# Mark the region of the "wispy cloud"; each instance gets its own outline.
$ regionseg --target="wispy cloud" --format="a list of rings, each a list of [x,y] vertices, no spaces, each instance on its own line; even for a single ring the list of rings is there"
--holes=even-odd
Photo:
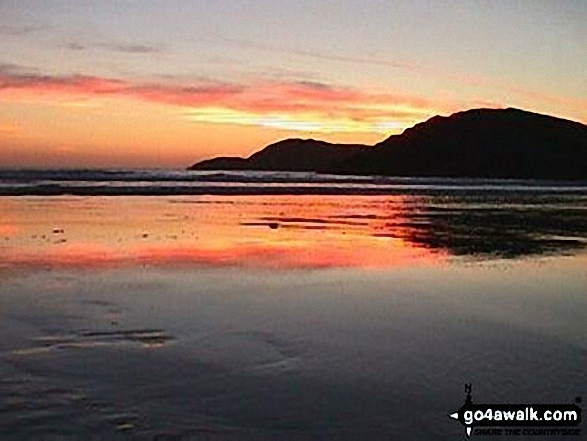
[[[130,54],[158,54],[163,52],[163,48],[151,45],[143,44],[112,44],[104,43],[99,46],[112,51],[125,53]]]
[[[420,120],[435,113],[458,109],[455,103],[438,103],[421,97],[355,89],[314,81],[276,81],[258,80],[243,84],[222,83],[182,84],[172,84],[167,82],[137,83],[121,79],[81,75],[62,76],[46,75],[13,64],[0,64],[0,93],[11,93],[16,100],[20,94],[33,93],[55,94],[68,97],[82,96],[87,98],[115,96],[169,105],[178,107],[181,117],[192,121],[227,124],[250,125],[297,130],[321,132],[353,132],[384,133]]]
[[[66,48],[71,50],[80,51],[87,49],[87,46],[83,44],[75,42],[73,42],[66,45]]]
[[[20,77],[28,75],[34,75],[37,71],[29,67],[17,64],[11,63],[6,63],[0,62],[0,78],[5,77]]]
[[[410,62],[368,57],[342,55],[321,51],[313,51],[288,48],[265,43],[261,43],[245,39],[231,38],[219,35],[208,38],[213,42],[249,49],[267,52],[287,54],[307,58],[345,63],[349,63],[370,66],[379,66],[407,72],[413,75],[419,75],[442,79],[460,86],[464,85],[479,88],[496,90],[519,97],[526,98],[556,105],[571,106],[576,109],[582,109],[587,108],[587,99],[546,93],[530,89],[522,85],[512,84],[498,79],[485,77],[481,75],[468,73],[448,72],[433,66],[428,66]]]
[[[166,51],[164,48],[159,46],[147,44],[121,43],[91,43],[71,42],[65,46],[68,50],[79,51],[94,49],[96,48],[114,52],[118,52],[128,54],[160,54]]]
[[[424,67],[416,64],[405,62],[399,62],[366,57],[350,56],[335,54],[319,51],[302,50],[282,47],[264,43],[255,42],[250,40],[224,37],[222,36],[215,36],[215,41],[232,45],[244,48],[254,49],[267,52],[281,53],[323,60],[334,61],[367,65],[375,65],[410,71],[424,69]]]
[[[46,25],[32,25],[18,26],[4,25],[0,25],[0,35],[11,36],[24,36],[37,33],[44,30],[48,28]]]
[[[8,90],[20,90],[42,92],[51,92],[75,94],[109,94],[118,93],[124,89],[125,85],[124,81],[111,79],[79,75],[65,76],[59,76],[45,75],[41,74],[22,66],[11,64],[0,64],[0,92]]]

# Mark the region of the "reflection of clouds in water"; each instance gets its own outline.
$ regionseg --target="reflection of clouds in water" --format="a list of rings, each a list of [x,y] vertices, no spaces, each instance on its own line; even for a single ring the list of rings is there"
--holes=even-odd
[[[343,233],[360,232],[381,238],[390,238],[403,241],[413,247],[421,247],[459,256],[469,255],[481,258],[514,258],[529,255],[552,255],[573,253],[587,246],[587,214],[585,199],[582,195],[539,194],[531,193],[487,193],[467,194],[453,193],[447,195],[380,198],[371,204],[363,204],[356,207],[335,207],[335,211],[341,208],[351,208],[344,214],[332,214],[322,213],[324,217],[294,217],[290,211],[287,216],[261,217],[252,222],[242,222],[248,226],[262,226],[298,229],[302,230],[317,229],[339,230]]]
[[[182,199],[185,203],[178,203],[177,198],[92,198],[45,205],[29,204],[27,200],[13,200],[5,203],[6,210],[12,213],[13,223],[26,226],[21,235],[15,237],[6,253],[0,256],[0,263],[7,265],[40,265],[76,267],[108,265],[164,265],[193,264],[203,266],[234,266],[284,268],[377,267],[404,265],[421,260],[440,259],[428,251],[407,246],[399,239],[383,240],[372,235],[367,221],[328,218],[342,210],[356,213],[373,206],[390,207],[402,202],[402,198],[392,198],[391,204],[386,198],[302,196],[275,196],[271,197],[193,197]],[[66,232],[61,235],[68,242],[57,245],[47,241],[56,227]],[[307,220],[300,229],[297,222]]]
[[[9,239],[1,243],[0,265],[65,266],[70,267],[132,265],[177,265],[266,267],[273,268],[386,267],[426,263],[443,263],[447,255],[470,256],[481,258],[513,258],[531,255],[574,253],[587,245],[587,214],[584,195],[509,191],[505,192],[450,192],[445,194],[388,196],[328,196],[306,195],[284,196],[199,196],[180,198],[54,198],[51,203],[40,203],[38,198],[2,200],[0,206],[8,221],[3,224]],[[53,241],[59,235],[60,243]]]

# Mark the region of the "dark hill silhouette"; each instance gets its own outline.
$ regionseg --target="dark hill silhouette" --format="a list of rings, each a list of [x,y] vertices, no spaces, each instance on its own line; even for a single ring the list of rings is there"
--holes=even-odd
[[[271,145],[247,158],[217,158],[192,165],[191,170],[238,169],[289,171],[312,171],[330,173],[367,174],[409,176],[563,179],[587,179],[587,126],[572,121],[515,109],[475,109],[457,113],[447,117],[436,116],[405,131],[399,135],[393,135],[375,146],[332,144],[321,141],[293,139],[281,141]]]
[[[262,170],[297,171],[308,171],[327,172],[332,171],[333,166],[349,160],[358,153],[366,153],[372,150],[371,146],[348,144],[334,144],[322,141],[310,139],[286,139],[270,145],[258,152],[245,159],[236,157],[220,157],[200,162],[189,168],[193,170],[241,170],[245,169]]]

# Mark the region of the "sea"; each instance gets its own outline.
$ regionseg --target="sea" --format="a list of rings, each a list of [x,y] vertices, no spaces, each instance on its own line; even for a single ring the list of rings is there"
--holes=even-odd
[[[499,190],[508,192],[517,191],[584,193],[587,181],[546,181],[503,179],[439,178],[333,175],[308,172],[236,171],[217,171],[93,169],[89,170],[0,170],[0,196],[12,196],[101,195],[105,196],[124,195],[148,195],[259,194],[396,194],[485,191]]]

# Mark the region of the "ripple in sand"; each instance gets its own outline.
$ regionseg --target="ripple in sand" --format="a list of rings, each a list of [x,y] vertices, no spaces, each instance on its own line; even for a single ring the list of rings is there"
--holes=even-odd
[[[196,351],[199,361],[251,373],[262,374],[269,374],[295,370],[299,369],[303,364],[303,351],[302,342],[282,340],[270,332],[256,331],[237,331],[208,335],[198,343]]]
[[[35,342],[41,343],[41,346],[34,347],[12,351],[11,355],[30,355],[50,352],[56,350],[87,348],[134,343],[140,344],[144,348],[162,347],[175,338],[161,329],[139,329],[137,330],[99,331],[83,331],[72,334],[62,335],[54,335],[39,337],[34,339]]]

